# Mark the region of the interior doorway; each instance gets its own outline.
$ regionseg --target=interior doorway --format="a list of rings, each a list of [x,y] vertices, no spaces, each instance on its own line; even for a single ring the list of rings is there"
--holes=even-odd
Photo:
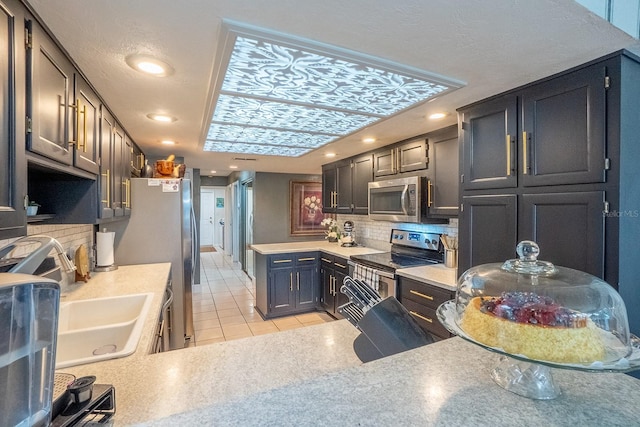
[[[225,211],[226,200],[225,191],[225,187],[214,187],[202,186],[201,191],[200,244],[201,248],[223,248],[224,244],[224,233]]]
[[[253,180],[242,181],[241,187],[240,202],[241,207],[240,212],[241,223],[240,228],[240,261],[243,269],[249,277],[254,278],[254,263],[253,250],[250,248],[253,243],[253,217],[254,213],[253,204]]]

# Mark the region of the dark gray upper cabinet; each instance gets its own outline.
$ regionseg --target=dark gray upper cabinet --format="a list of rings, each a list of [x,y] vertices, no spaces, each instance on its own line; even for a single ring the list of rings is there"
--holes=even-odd
[[[24,198],[26,194],[26,168],[24,156],[24,136],[25,132],[24,121],[25,113],[23,100],[25,96],[24,63],[24,34],[23,27],[24,17],[20,8],[13,1],[0,4],[0,36],[0,239],[4,239],[26,235],[26,214],[24,204]]]
[[[73,132],[74,138],[74,165],[77,167],[97,175],[99,172],[99,139],[100,109],[101,105],[98,97],[83,77],[75,73],[75,99],[74,108],[75,116]]]
[[[427,169],[429,160],[427,142],[425,138],[421,137],[396,144],[390,147],[379,150],[373,153],[374,171],[374,177],[384,177],[397,174],[422,170]]]
[[[427,207],[429,216],[443,216],[454,217],[458,215],[459,207],[459,146],[457,125],[453,125],[441,130],[428,134],[430,164],[427,183]]]
[[[40,25],[33,20],[27,20],[26,25],[30,40],[27,51],[27,119],[30,124],[27,129],[27,147],[30,151],[47,157],[65,165],[73,165],[72,147],[69,143],[71,136],[69,132],[71,119],[71,111],[70,98],[73,94],[74,80],[74,68],[72,64],[54,42],[46,34]]]
[[[605,181],[606,133],[606,65],[597,64],[564,76],[532,86],[523,92],[520,96],[522,108],[522,120],[520,137],[522,182],[524,186],[534,186],[568,184],[596,183]]]
[[[114,133],[116,125],[114,118],[104,105],[102,105],[100,119],[100,158],[101,156],[99,187],[98,186],[99,208],[99,218],[104,219],[112,218],[115,216],[114,205],[114,183],[113,179],[114,171]]]
[[[352,212],[352,165],[350,159],[342,162],[339,162],[335,165],[336,169],[336,196],[334,201],[336,213],[348,214]]]
[[[353,214],[368,214],[368,196],[367,183],[373,180],[372,158],[372,154],[368,154],[332,163],[327,165],[323,165],[323,212],[328,213]]]
[[[323,165],[322,170],[322,209],[324,213],[336,213],[336,204],[335,200],[337,191],[337,172],[334,164],[327,165]]]
[[[460,180],[464,190],[500,188],[512,188],[517,186],[518,182],[516,172],[517,110],[517,97],[513,95],[508,95],[463,109],[459,112],[461,120],[461,140],[462,146],[461,159],[462,175]]]
[[[365,154],[352,159],[352,213],[355,214],[368,214],[368,183],[373,181],[373,154]]]

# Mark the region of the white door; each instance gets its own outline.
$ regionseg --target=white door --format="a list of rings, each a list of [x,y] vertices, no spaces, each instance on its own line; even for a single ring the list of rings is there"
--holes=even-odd
[[[226,197],[225,192],[225,187],[206,187],[201,187],[201,245],[206,246],[223,246],[224,242],[223,229],[221,222],[224,222],[225,216]]]
[[[200,246],[214,246],[214,232],[215,228],[214,223],[215,194],[212,188],[201,187],[201,206],[200,229]]]

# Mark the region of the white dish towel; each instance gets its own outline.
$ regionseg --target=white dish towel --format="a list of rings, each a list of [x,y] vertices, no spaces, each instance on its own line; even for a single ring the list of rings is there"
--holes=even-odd
[[[365,282],[368,286],[377,291],[379,290],[379,276],[378,271],[374,269],[369,267],[358,264],[356,264],[354,269],[353,278]]]

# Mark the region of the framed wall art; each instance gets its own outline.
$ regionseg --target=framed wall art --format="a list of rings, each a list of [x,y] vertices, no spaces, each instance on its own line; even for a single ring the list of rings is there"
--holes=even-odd
[[[325,235],[325,228],[321,223],[325,217],[333,218],[332,214],[324,214],[322,211],[322,182],[312,182],[290,181],[290,215],[291,221],[290,230],[290,234],[299,236],[308,235]]]

